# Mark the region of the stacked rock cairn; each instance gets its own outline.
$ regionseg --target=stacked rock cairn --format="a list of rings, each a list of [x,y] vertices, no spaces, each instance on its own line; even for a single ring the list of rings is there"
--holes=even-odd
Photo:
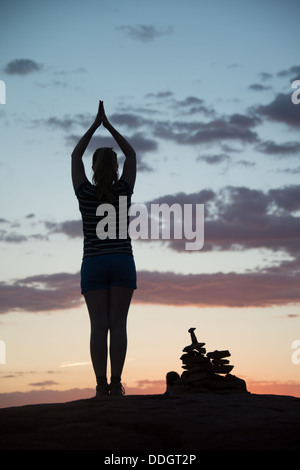
[[[184,373],[172,384],[172,393],[190,393],[213,392],[219,393],[242,392],[248,393],[245,381],[231,374],[230,373],[234,366],[229,364],[230,361],[228,359],[231,355],[228,350],[216,351],[206,353],[205,344],[198,341],[194,332],[195,328],[191,328],[187,331],[190,333],[192,342],[183,349],[184,354],[180,358],[183,364]]]

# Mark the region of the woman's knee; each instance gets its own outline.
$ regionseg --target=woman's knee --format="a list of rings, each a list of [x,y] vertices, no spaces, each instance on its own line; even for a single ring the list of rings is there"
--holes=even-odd
[[[113,333],[120,334],[126,334],[127,328],[127,319],[122,318],[118,318],[111,321],[109,322],[109,326],[110,334],[115,334]]]

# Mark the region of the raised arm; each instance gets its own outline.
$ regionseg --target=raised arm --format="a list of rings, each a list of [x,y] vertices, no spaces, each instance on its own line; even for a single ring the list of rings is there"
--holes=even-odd
[[[108,120],[104,111],[103,102],[100,102],[100,112],[101,120],[104,126],[110,133],[117,143],[125,156],[125,160],[121,177],[123,179],[129,183],[133,190],[134,186],[136,177],[136,154],[134,150],[127,140],[114,128]]]
[[[99,103],[98,112],[94,122],[87,131],[82,137],[77,144],[74,149],[71,155],[72,159],[71,171],[72,177],[73,186],[75,191],[82,182],[87,181],[87,178],[85,172],[84,165],[82,159],[84,153],[94,133],[101,124],[101,120],[100,113],[102,112],[100,102]]]

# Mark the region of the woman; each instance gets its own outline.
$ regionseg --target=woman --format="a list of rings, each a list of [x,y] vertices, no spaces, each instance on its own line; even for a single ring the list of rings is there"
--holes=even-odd
[[[136,273],[130,238],[128,234],[128,213],[136,177],[136,155],[134,150],[124,137],[109,123],[105,113],[102,100],[100,101],[97,115],[94,122],[78,143],[72,153],[72,178],[74,190],[79,202],[79,208],[82,216],[84,240],[83,257],[81,269],[81,291],[84,296],[89,313],[91,326],[90,347],[91,357],[97,383],[96,390],[96,397],[104,395],[123,395],[125,392],[121,382],[121,376],[125,360],[127,345],[127,316],[134,289],[136,289]],[[122,175],[118,180],[118,166],[116,153],[110,148],[101,148],[96,150],[93,156],[93,185],[89,182],[86,176],[82,159],[84,153],[95,131],[100,127],[101,123],[110,132],[125,156]],[[100,220],[97,210],[101,204],[111,204],[115,211],[116,217],[124,217],[118,202],[120,196],[127,197],[126,219],[127,223],[127,238],[118,237],[118,219],[116,223],[116,237],[110,237],[98,236],[97,226]],[[107,343],[108,331],[110,332],[110,343],[109,350],[111,370],[111,380],[109,386],[107,380],[108,347]],[[104,217],[104,213],[101,221],[105,221]]]

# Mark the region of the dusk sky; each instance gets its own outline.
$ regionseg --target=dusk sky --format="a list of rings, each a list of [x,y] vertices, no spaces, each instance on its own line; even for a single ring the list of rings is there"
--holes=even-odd
[[[79,275],[83,245],[80,215],[71,180],[71,152],[79,139],[92,123],[101,99],[111,122],[137,150],[138,172],[132,203],[145,205],[150,211],[151,204],[204,204],[204,244],[201,250],[186,251],[185,240],[133,240],[133,247],[139,282],[128,318],[128,350],[123,379],[127,394],[160,393],[165,390],[165,374],[171,370],[182,373],[180,357],[183,348],[190,343],[189,327],[195,327],[198,340],[205,343],[207,351],[226,348],[231,352],[230,363],[234,365],[233,374],[245,380],[250,392],[300,396],[300,288],[299,283],[300,253],[300,142],[299,138],[300,106],[292,102],[293,82],[300,79],[299,44],[299,0],[223,1],[185,0],[143,0],[29,1],[2,0],[0,10],[0,80],[5,103],[0,103],[1,193],[0,234],[1,266],[0,293],[0,407],[91,397],[94,392],[95,382],[89,354],[89,318],[80,292]],[[87,176],[91,178],[91,155],[96,147],[113,144],[122,162],[122,153],[102,125],[93,138],[84,158]]]

